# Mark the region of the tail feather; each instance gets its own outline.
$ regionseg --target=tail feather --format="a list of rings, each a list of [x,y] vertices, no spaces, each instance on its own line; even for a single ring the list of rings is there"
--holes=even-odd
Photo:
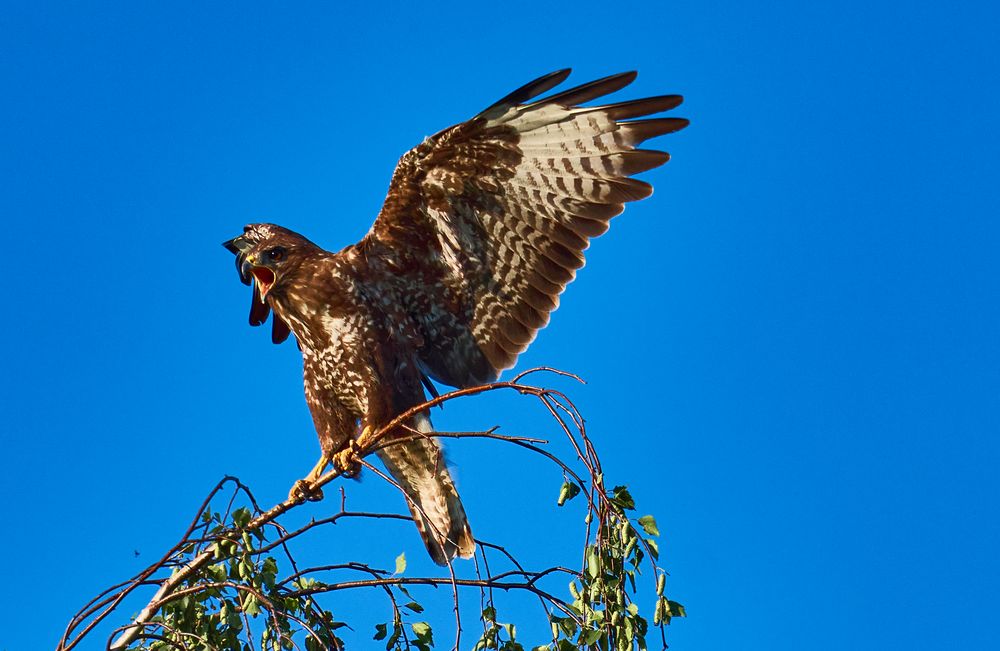
[[[377,453],[389,472],[402,488],[407,497],[407,501],[418,530],[431,557],[438,565],[447,565],[450,560],[456,557],[469,558],[475,554],[475,544],[462,503],[443,458],[442,448],[435,438],[426,438],[388,446]],[[432,432],[429,418],[419,416],[414,424],[420,432]]]

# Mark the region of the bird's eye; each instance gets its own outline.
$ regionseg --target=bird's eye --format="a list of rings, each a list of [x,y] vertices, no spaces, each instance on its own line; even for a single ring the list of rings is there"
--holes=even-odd
[[[267,252],[268,257],[272,261],[279,261],[283,259],[285,255],[285,249],[282,247],[274,247]]]

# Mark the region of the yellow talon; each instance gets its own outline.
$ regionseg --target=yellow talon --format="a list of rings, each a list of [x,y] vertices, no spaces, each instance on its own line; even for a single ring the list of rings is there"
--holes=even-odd
[[[344,449],[334,455],[332,461],[334,467],[340,471],[342,475],[350,477],[356,476],[360,470],[360,466],[357,455],[358,446],[354,440],[349,440]]]
[[[304,479],[297,480],[290,490],[288,498],[297,502],[306,500],[311,501],[318,501],[323,499],[323,491],[319,488],[314,488],[312,484],[321,477],[325,469],[331,462],[330,458],[324,454]]]
[[[313,485],[323,474],[329,464],[331,465],[343,475],[349,477],[356,477],[360,470],[360,466],[357,454],[359,448],[357,440],[350,439],[342,450],[330,456],[323,455],[304,479],[297,480],[289,492],[288,499],[298,502],[306,500],[317,501],[323,499],[323,491]],[[363,442],[372,434],[372,427],[365,425],[358,440]]]
[[[324,494],[321,488],[313,487],[311,482],[305,479],[298,479],[289,491],[288,499],[295,502],[312,501],[319,501],[324,498]]]

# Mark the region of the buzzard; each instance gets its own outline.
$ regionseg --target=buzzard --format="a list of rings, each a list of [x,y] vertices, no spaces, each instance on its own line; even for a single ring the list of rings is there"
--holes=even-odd
[[[400,158],[382,208],[369,233],[359,242],[332,254],[297,233],[273,224],[255,223],[223,245],[234,254],[241,281],[253,286],[250,325],[263,325],[272,311],[272,342],[280,343],[293,333],[303,356],[305,393],[323,453],[314,469],[291,489],[293,499],[317,498],[310,486],[330,462],[348,473],[358,466],[351,455],[354,440],[425,400],[424,388],[434,392],[430,379],[459,388],[494,381],[530,344],[558,305],[560,294],[582,266],[590,239],[603,234],[625,203],[650,196],[651,185],[629,177],[667,162],[668,153],[637,148],[645,139],[681,130],[689,121],[673,117],[640,118],[676,108],[683,99],[675,94],[591,107],[583,104],[624,88],[636,78],[635,71],[614,75],[536,100],[566,79],[570,71],[561,69],[524,85],[467,121],[432,135]],[[381,449],[377,454],[402,488],[423,541],[435,563],[446,564],[456,556],[470,557],[476,549],[466,515],[436,437],[414,438],[412,432],[433,433],[428,414],[422,413],[393,435],[410,439]]]

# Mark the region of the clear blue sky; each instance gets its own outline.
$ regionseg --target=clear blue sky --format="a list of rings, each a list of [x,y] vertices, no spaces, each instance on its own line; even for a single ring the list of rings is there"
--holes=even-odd
[[[0,23],[0,213],[4,226],[0,487],[4,514],[0,650],[52,648],[69,615],[96,591],[137,571],[171,544],[203,495],[225,472],[238,475],[271,503],[312,465],[317,447],[301,392],[299,356],[293,344],[272,347],[265,332],[245,325],[249,297],[220,243],[257,219],[279,222],[332,249],[356,241],[379,209],[396,158],[427,135],[470,116],[518,85],[553,69],[572,65],[578,82],[630,68],[641,73],[622,98],[682,92],[690,129],[660,141],[675,158],[646,176],[657,192],[616,220],[519,368],[545,364],[577,372],[591,383],[572,391],[604,456],[609,481],[630,480],[640,506],[660,519],[672,595],[689,609],[669,630],[672,649],[997,649],[996,605],[1000,602],[998,264],[997,10],[985,4],[842,2],[465,3],[421,9],[414,3],[343,9],[318,4],[77,3],[4,2]],[[475,532],[538,561],[573,553],[575,519],[550,507],[561,477],[522,455],[472,443],[449,446]],[[336,559],[363,553],[381,566],[406,549],[416,571],[429,569],[412,529],[387,525],[329,532],[308,553]],[[435,416],[445,430],[503,424],[510,433],[553,435],[516,401],[490,398]],[[348,486],[351,505],[396,510],[402,505],[373,478]],[[536,611],[511,607],[523,628]]]

